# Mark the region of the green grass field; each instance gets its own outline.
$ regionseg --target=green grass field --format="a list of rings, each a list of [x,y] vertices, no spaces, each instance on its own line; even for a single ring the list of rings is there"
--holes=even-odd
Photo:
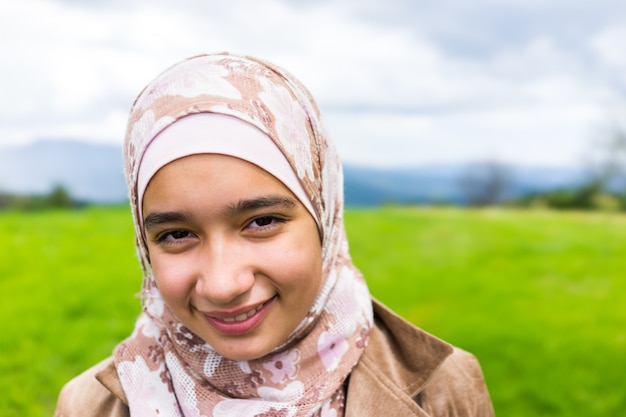
[[[387,208],[372,210],[348,210],[346,220],[353,258],[368,280],[372,293],[418,326],[473,353],[480,359],[498,416],[626,416],[626,306],[626,217],[622,215],[526,211]],[[140,273],[134,250],[130,214],[126,208],[95,208],[72,212],[0,213],[0,416],[51,416],[62,383],[97,361],[109,355],[116,343],[130,333],[140,303],[134,296],[140,286]]]

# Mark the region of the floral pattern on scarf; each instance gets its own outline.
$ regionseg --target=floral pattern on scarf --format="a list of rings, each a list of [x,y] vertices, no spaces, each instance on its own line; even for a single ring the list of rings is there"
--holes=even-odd
[[[119,345],[114,352],[115,364],[133,416],[165,415],[170,416],[342,416],[345,402],[344,382],[360,358],[366,345],[373,320],[370,296],[362,276],[351,262],[343,222],[343,182],[341,164],[333,146],[328,142],[317,106],[306,88],[282,68],[257,59],[226,54],[195,56],[166,70],[143,90],[131,108],[125,144],[125,169],[136,232],[136,244],[144,275],[142,289],[142,311],[131,336]],[[230,115],[252,124],[268,135],[286,157],[308,196],[320,222],[324,284],[307,315],[283,344],[264,357],[248,361],[234,361],[219,355],[211,346],[188,329],[175,317],[164,303],[154,280],[139,219],[137,180],[140,161],[155,135],[186,115],[208,112]]]

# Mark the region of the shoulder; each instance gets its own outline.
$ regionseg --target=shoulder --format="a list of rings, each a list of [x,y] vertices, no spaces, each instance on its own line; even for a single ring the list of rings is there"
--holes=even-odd
[[[398,316],[379,302],[374,300],[375,325],[372,330],[369,343],[359,363],[351,375],[348,390],[348,415],[376,415],[362,413],[379,407],[379,413],[397,415],[416,415],[423,416],[425,411],[428,415],[447,416],[493,416],[493,410],[479,364],[474,356],[443,341],[416,327]],[[389,407],[393,407],[393,412],[389,413]]]
[[[60,392],[54,417],[92,416],[115,417],[125,417],[129,416],[128,408],[120,396],[120,392],[115,394],[115,386],[119,385],[112,358],[108,358],[95,365],[69,381]],[[109,380],[106,387],[101,380]]]
[[[424,388],[415,398],[422,406],[425,411],[432,415],[448,415],[455,416],[459,415],[476,416],[493,416],[494,412],[480,365],[475,356],[461,349],[454,347],[451,355],[447,357],[441,365],[432,376]]]

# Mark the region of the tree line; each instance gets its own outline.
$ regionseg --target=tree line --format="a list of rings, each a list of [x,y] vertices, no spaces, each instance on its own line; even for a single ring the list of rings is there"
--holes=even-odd
[[[560,209],[626,211],[626,129],[614,123],[592,144],[584,162],[585,179],[578,185],[565,188],[532,193],[520,197],[512,198],[510,189],[513,183],[513,173],[506,165],[495,161],[489,161],[469,166],[460,174],[459,185],[467,205],[472,206],[510,205],[524,207],[542,207]]]
[[[511,189],[513,181],[513,173],[506,165],[490,161],[482,163],[475,164],[468,168],[460,175],[459,184],[465,205],[472,207],[505,206],[527,208],[548,208],[562,210],[585,210],[626,211],[626,188],[615,187],[613,181],[606,181],[596,177],[589,177],[579,184],[562,188],[528,193],[519,197],[511,197]]]
[[[84,206],[87,203],[79,201],[72,197],[70,193],[64,186],[59,184],[54,186],[48,193],[42,194],[18,194],[0,191],[0,210],[11,210],[28,211],[52,209],[66,209]]]

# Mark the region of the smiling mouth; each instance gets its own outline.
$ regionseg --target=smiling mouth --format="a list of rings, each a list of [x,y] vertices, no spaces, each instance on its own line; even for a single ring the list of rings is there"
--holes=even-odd
[[[236,322],[240,322],[245,320],[250,317],[251,317],[263,308],[266,303],[263,303],[258,306],[257,307],[250,310],[248,312],[242,313],[234,317],[230,317],[216,318],[219,320],[228,323]]]
[[[270,299],[242,313],[229,315],[223,312],[203,313],[208,323],[219,332],[224,335],[231,336],[236,336],[245,334],[251,331],[264,320],[277,296],[275,296]]]

